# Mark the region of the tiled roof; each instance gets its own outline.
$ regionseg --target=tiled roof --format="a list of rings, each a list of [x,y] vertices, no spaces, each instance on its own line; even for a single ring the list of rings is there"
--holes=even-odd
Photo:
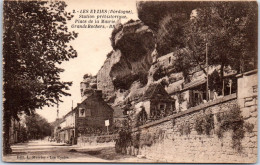
[[[160,84],[154,84],[150,85],[144,93],[143,96],[143,98],[151,98],[153,95],[156,89],[159,85]]]
[[[158,94],[165,99],[170,99],[170,97],[166,90],[165,89],[160,83],[155,83],[157,84],[152,84],[148,87],[144,93],[142,99],[141,97],[139,101],[147,100],[148,99],[152,99],[154,97],[158,97]]]
[[[195,81],[189,82],[191,83],[184,84],[184,86],[183,90],[185,90],[196,87],[205,83],[206,83],[206,79],[203,78]]]
[[[178,81],[173,83],[169,85],[166,89],[166,91],[170,94],[172,94],[176,92],[181,90],[181,85],[183,84],[184,80],[180,80]]]

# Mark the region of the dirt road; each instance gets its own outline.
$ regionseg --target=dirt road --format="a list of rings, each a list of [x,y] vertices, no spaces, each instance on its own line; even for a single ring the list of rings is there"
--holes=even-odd
[[[12,146],[12,154],[3,157],[2,161],[13,162],[151,162],[153,161],[143,158],[139,158],[132,156],[119,154],[115,152],[114,146],[107,146],[87,147],[71,146],[64,144],[54,142],[50,142],[43,140],[38,140],[36,141],[31,141],[27,143],[22,143],[16,144]]]

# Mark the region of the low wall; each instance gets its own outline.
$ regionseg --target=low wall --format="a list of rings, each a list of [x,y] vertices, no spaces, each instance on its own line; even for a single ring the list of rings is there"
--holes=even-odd
[[[193,107],[185,111],[141,126],[132,130],[132,144],[126,148],[127,154],[142,156],[155,161],[164,162],[184,162],[223,163],[233,163],[237,162],[252,163],[256,162],[257,158],[257,101],[241,109],[243,117],[239,121],[236,119],[228,126],[220,122],[226,120],[227,112],[231,118],[231,122],[234,114],[234,118],[239,118],[240,114],[234,113],[229,109],[232,107],[236,107],[237,103],[236,93],[217,100],[212,101],[205,104]],[[203,127],[207,128],[203,132],[199,132]],[[237,125],[243,125],[239,128],[234,127]],[[232,129],[227,128],[231,126],[233,125]]]
[[[77,145],[82,147],[85,146],[91,146],[91,145],[95,146],[104,144],[106,145],[107,143],[111,143],[115,144],[116,138],[117,140],[118,135],[114,134],[113,135],[109,135],[93,136],[87,136],[81,135],[83,136],[78,137]]]

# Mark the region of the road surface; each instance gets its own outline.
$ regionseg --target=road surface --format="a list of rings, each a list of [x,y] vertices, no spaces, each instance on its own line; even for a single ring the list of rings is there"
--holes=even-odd
[[[19,143],[12,146],[12,154],[3,157],[3,161],[10,162],[134,162],[151,162],[153,161],[143,158],[139,158],[134,156],[124,155],[116,153],[114,148],[112,145],[104,146],[90,147],[86,146],[84,147],[75,146],[71,146],[64,144],[53,142],[49,142],[45,140],[38,140],[36,141],[31,141],[27,143]]]

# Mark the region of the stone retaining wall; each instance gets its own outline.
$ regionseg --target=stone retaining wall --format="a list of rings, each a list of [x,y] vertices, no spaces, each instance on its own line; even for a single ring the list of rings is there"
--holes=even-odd
[[[87,146],[92,145],[94,146],[99,144],[110,143],[115,143],[116,139],[117,139],[118,135],[114,134],[113,135],[109,135],[93,136],[82,136],[78,137],[78,141],[77,145],[80,146]]]
[[[252,130],[244,132],[244,136],[241,141],[241,150],[234,149],[232,135],[232,130],[225,131],[222,138],[217,137],[217,129],[219,124],[217,118],[218,114],[223,114],[230,111],[230,107],[237,105],[237,98],[236,94],[231,94],[233,95],[226,96],[220,99],[203,104],[189,109],[185,111],[144,125],[134,129],[132,133],[132,145],[126,148],[127,154],[136,155],[161,162],[182,162],[189,163],[187,162],[220,163],[233,163],[237,162],[252,163],[256,162],[257,158],[257,101],[253,99],[252,104],[247,104],[250,106],[241,108],[241,110],[243,117],[243,121],[247,122],[254,126]],[[209,115],[212,117],[214,128],[207,134],[198,134],[195,128],[196,120],[202,115]]]

